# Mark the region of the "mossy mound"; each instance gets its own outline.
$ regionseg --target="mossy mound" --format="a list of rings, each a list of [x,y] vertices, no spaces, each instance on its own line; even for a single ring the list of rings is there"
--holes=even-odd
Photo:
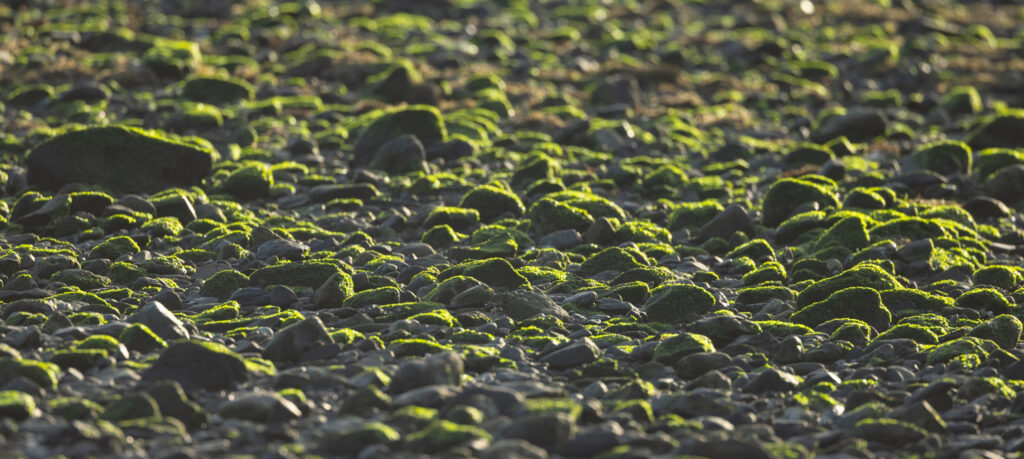
[[[825,300],[811,304],[800,309],[790,317],[793,322],[813,327],[830,320],[837,318],[851,318],[861,320],[878,330],[887,330],[891,321],[891,313],[882,303],[881,297],[876,290],[865,287],[848,287],[831,294]]]
[[[972,155],[971,148],[961,141],[940,141],[924,145],[914,153],[912,157],[919,167],[944,175],[957,173],[968,174],[972,169]]]
[[[364,167],[370,164],[378,148],[389,140],[393,139],[405,134],[413,135],[427,148],[446,140],[447,132],[443,118],[437,108],[424,105],[415,105],[381,112],[373,122],[365,128],[354,147],[352,155],[352,165],[359,167]]]
[[[205,280],[200,289],[200,295],[222,298],[226,298],[233,292],[238,289],[248,286],[249,282],[249,277],[242,273],[236,270],[225,270],[217,273]]]
[[[474,278],[494,288],[507,289],[524,288],[530,285],[528,280],[517,272],[507,260],[496,258],[469,262],[454,266],[444,271],[438,276],[438,280],[445,280],[450,277],[460,275]]]
[[[777,226],[790,216],[805,203],[813,203],[822,208],[839,208],[839,202],[835,192],[832,188],[825,184],[799,179],[783,179],[776,182],[770,187],[765,195],[762,205],[763,213],[763,224],[772,227]]]
[[[645,302],[644,307],[648,320],[656,322],[678,323],[693,315],[705,314],[712,311],[717,302],[714,296],[705,289],[692,285],[666,284],[652,290],[650,298]]]
[[[129,127],[92,127],[59,135],[32,149],[26,161],[29,183],[40,188],[53,189],[72,183],[92,184],[128,192],[147,191],[152,192],[171,187],[198,185],[210,172],[214,158],[219,156],[207,143],[175,139],[165,133]]]
[[[253,161],[244,163],[229,174],[220,185],[220,191],[231,195],[242,200],[265,198],[269,196],[274,185],[274,181],[271,168],[263,163]]]
[[[30,395],[19,391],[7,390],[5,391],[0,391],[0,418],[7,418],[16,421],[21,421],[37,414],[37,410],[34,398]]]
[[[252,85],[243,80],[235,78],[194,77],[188,79],[182,87],[182,96],[190,100],[214,104],[227,104],[252,99],[254,92]]]
[[[969,335],[980,338],[990,340],[998,344],[1002,349],[1011,350],[1015,348],[1020,339],[1023,327],[1021,321],[1016,317],[1009,315],[1003,314],[975,327],[970,330]]]
[[[505,214],[511,215],[515,217],[521,216],[525,210],[522,202],[517,195],[506,189],[491,185],[482,185],[472,189],[463,196],[459,206],[465,208],[475,209],[479,212],[481,220],[490,222]]]
[[[834,293],[850,287],[866,287],[878,291],[901,288],[899,281],[891,274],[874,265],[862,263],[839,274],[816,282],[802,290],[797,297],[797,306],[801,308],[823,300]]]
[[[1010,311],[1011,307],[1011,303],[998,290],[991,288],[977,288],[960,295],[955,302],[956,307],[960,307],[992,312],[996,314],[1003,314]]]
[[[140,248],[134,240],[125,236],[115,236],[95,246],[90,253],[89,258],[103,258],[115,260],[124,255],[129,255],[140,252]]]
[[[1019,148],[1024,147],[1024,110],[1013,110],[1008,112],[987,116],[981,121],[979,126],[968,136],[967,142],[973,149],[998,148]]]
[[[346,274],[334,263],[315,261],[303,262],[282,263],[262,268],[254,272],[250,277],[250,284],[257,286],[264,287],[271,285],[286,285],[316,288],[320,286],[333,275],[339,273]]]
[[[881,290],[880,293],[883,304],[892,311],[897,311],[908,310],[912,312],[942,312],[943,310],[954,306],[954,300],[944,296],[933,294],[916,289],[900,289]]]
[[[356,293],[347,298],[342,304],[342,307],[357,309],[370,305],[384,305],[396,303],[400,302],[400,291],[395,287],[388,286],[372,289],[364,290]]]
[[[532,229],[539,235],[544,235],[564,229],[573,229],[583,233],[589,226],[594,223],[594,218],[586,211],[580,208],[548,198],[544,198],[532,205],[529,212]]]
[[[653,360],[656,362],[668,365],[673,365],[680,359],[691,354],[705,352],[714,352],[715,348],[710,338],[703,335],[692,333],[683,333],[662,339],[654,349]]]

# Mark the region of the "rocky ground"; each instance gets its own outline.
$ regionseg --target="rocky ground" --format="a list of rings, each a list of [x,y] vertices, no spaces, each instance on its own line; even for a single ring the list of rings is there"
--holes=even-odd
[[[1007,457],[1024,450],[1024,347],[1020,346],[1024,293],[1024,7],[1005,1],[887,0],[813,1],[581,0],[277,1],[264,0],[19,0],[0,5],[0,440],[2,457],[327,457],[640,458],[687,455],[721,458],[882,457]]]

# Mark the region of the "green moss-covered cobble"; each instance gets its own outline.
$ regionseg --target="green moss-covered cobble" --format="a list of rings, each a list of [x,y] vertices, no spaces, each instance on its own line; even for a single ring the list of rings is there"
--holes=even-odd
[[[1022,264],[1020,212],[1024,203],[1024,119],[1014,87],[1021,66],[1018,6],[1010,2],[705,2],[501,1],[362,2],[264,1],[59,2],[43,6],[21,0],[0,6],[0,314],[0,439],[13,455],[113,457],[160,454],[390,457],[414,454],[460,457],[611,457],[1012,456],[1021,447],[1012,432],[1020,417]]]

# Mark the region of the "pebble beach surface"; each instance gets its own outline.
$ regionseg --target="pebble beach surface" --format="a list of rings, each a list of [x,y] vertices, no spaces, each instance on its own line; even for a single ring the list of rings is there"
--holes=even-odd
[[[733,458],[1016,457],[1024,447],[1024,124],[1024,7],[1009,1],[388,0],[384,1],[156,0],[12,0],[0,9],[0,457],[465,458]]]

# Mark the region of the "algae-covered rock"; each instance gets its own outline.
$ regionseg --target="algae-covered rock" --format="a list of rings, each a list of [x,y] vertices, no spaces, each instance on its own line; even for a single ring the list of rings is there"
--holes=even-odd
[[[656,322],[679,323],[689,316],[710,313],[716,305],[716,298],[705,289],[694,285],[678,284],[665,284],[651,291],[651,295],[644,305],[648,320]]]
[[[735,258],[748,257],[754,260],[759,260],[763,258],[775,259],[775,251],[767,241],[759,238],[741,244],[725,255],[729,258]]]
[[[844,323],[837,328],[831,333],[829,338],[834,341],[839,340],[844,340],[859,345],[866,345],[874,333],[872,327],[860,320],[852,319],[846,319]],[[825,322],[841,321],[845,319],[832,319],[832,321]],[[823,328],[820,324],[818,329]]]
[[[29,184],[40,188],[55,189],[74,182],[98,185],[125,192],[158,191],[169,187],[198,185],[210,172],[216,152],[207,144],[177,140],[157,131],[149,131],[128,127],[93,127],[59,135],[32,149],[26,161]]]
[[[888,328],[891,321],[891,312],[882,305],[881,298],[877,291],[871,288],[863,287],[848,287],[831,294],[825,300],[811,304],[799,310],[789,318],[793,322],[813,327],[830,320],[837,318],[850,318],[862,320],[877,330],[884,330]]]
[[[992,288],[977,288],[960,295],[955,302],[955,306],[979,310],[990,311],[996,314],[1004,314],[1010,310],[1011,305],[1001,292]]]
[[[212,343],[189,341],[180,341],[173,344],[161,353],[160,357],[142,375],[143,380],[150,381],[171,380],[176,381],[187,390],[225,390],[230,389],[249,379],[249,373],[242,358],[222,345]]]
[[[85,371],[95,366],[106,358],[108,354],[105,350],[99,349],[69,349],[65,350],[56,351],[51,357],[50,361],[58,365],[63,369],[74,368],[81,371]]]
[[[941,103],[944,108],[952,113],[963,114],[971,114],[979,112],[983,109],[983,103],[979,92],[976,87],[967,85],[959,85],[951,88],[942,97]]]
[[[514,320],[524,320],[539,315],[547,315],[566,320],[569,316],[565,309],[560,306],[553,301],[546,295],[541,293],[523,290],[518,290],[510,293],[498,295],[494,301],[506,314]]]
[[[676,231],[682,229],[697,229],[711,221],[717,215],[725,210],[724,206],[716,201],[712,200],[697,202],[687,202],[681,203],[672,212],[669,217],[667,228],[671,231]]]
[[[870,241],[865,221],[865,219],[858,216],[850,216],[842,219],[826,230],[818,239],[816,243],[816,248],[821,249],[829,247],[841,247],[853,250],[861,249],[869,245]]]
[[[1024,277],[1019,269],[1011,266],[1000,266],[989,266],[976,270],[972,276],[976,285],[987,285],[1011,291],[1019,284]]]
[[[579,274],[583,276],[591,276],[608,270],[623,272],[645,267],[646,265],[637,260],[635,254],[618,247],[610,247],[588,258],[585,262],[581,264]]]
[[[928,352],[927,363],[931,364],[944,363],[962,356],[974,355],[981,359],[987,358],[990,352],[984,339],[973,337],[963,337],[940,344],[934,347]],[[986,342],[996,347],[996,345],[990,341]]]
[[[200,289],[200,295],[222,298],[227,298],[233,292],[248,285],[249,283],[249,277],[242,273],[236,270],[226,270],[218,272],[204,281]]]
[[[34,398],[30,395],[23,392],[12,390],[0,391],[0,418],[8,418],[18,422],[38,414]]]
[[[316,308],[331,308],[340,307],[344,300],[353,295],[353,281],[349,274],[342,272],[336,272],[329,277],[314,291],[313,303]]]
[[[202,58],[199,44],[193,41],[169,39],[161,37],[154,41],[153,46],[149,47],[142,56],[142,63],[156,75],[162,77],[180,78],[195,70],[200,65]]]
[[[98,216],[108,206],[114,203],[114,199],[110,195],[102,192],[88,191],[69,193],[71,199],[70,212],[88,212]]]
[[[548,198],[544,198],[532,205],[529,212],[530,221],[535,232],[540,235],[545,235],[560,230],[571,229],[581,232],[586,231],[589,226],[594,223],[594,218],[586,211],[580,208]]]
[[[854,110],[849,113],[833,117],[822,123],[820,127],[813,132],[811,137],[814,142],[822,143],[843,136],[847,137],[852,142],[864,142],[886,134],[889,125],[888,121],[880,112],[872,110]]]
[[[984,187],[987,193],[993,197],[1005,202],[1009,204],[1016,203],[1024,199],[1024,164],[1015,164],[1003,168],[993,174],[985,183]]]
[[[1020,339],[1024,326],[1018,318],[1007,314],[1003,314],[992,319],[971,329],[968,335],[984,339],[991,340],[998,344],[1002,349],[1011,350],[1015,348]]]
[[[347,454],[353,451],[359,451],[370,445],[385,445],[397,442],[402,438],[399,432],[386,424],[379,422],[366,422],[354,427],[348,427],[341,430],[326,433],[322,446],[323,451],[328,454],[337,455]]]
[[[972,151],[965,143],[957,141],[940,141],[925,145],[913,154],[913,158],[919,167],[945,175],[956,173],[967,174],[971,172],[972,164]]]
[[[51,280],[78,287],[83,290],[89,290],[102,288],[110,284],[110,279],[104,276],[101,276],[90,271],[81,269],[67,269],[51,276]]]
[[[318,288],[332,275],[343,272],[336,264],[319,261],[311,261],[307,262],[295,262],[278,264],[262,268],[254,272],[250,277],[250,284],[257,286],[264,287],[271,285],[278,285],[301,286],[313,288]]]
[[[368,126],[359,137],[352,154],[352,165],[356,167],[366,167],[371,163],[377,150],[385,143],[402,135],[408,134],[413,135],[427,148],[444,141],[447,136],[447,132],[441,113],[434,107],[423,105],[415,105],[385,112]]]
[[[428,171],[429,169],[426,163],[426,154],[423,145],[417,137],[406,133],[389,141],[379,147],[367,167],[371,169],[378,170],[394,175]]]
[[[271,189],[274,184],[273,176],[270,167],[262,163],[253,161],[253,162],[246,163],[236,169],[227,176],[221,186],[221,191],[229,194],[243,200],[264,198],[269,196]]]
[[[455,275],[445,279],[423,298],[426,301],[436,302],[444,304],[448,304],[458,295],[482,284],[476,279],[463,275]]]
[[[763,213],[763,225],[775,227],[789,217],[805,203],[813,203],[822,208],[835,208],[839,206],[839,202],[835,192],[825,185],[801,179],[781,179],[773,184],[767,191],[762,205]]]
[[[507,213],[515,217],[521,216],[525,210],[522,202],[516,194],[506,189],[491,185],[481,185],[469,191],[463,196],[459,206],[465,208],[476,209],[480,214],[481,221],[490,222]]]
[[[995,173],[1008,166],[1024,164],[1024,152],[1018,149],[1000,148],[989,148],[978,152],[975,164],[975,173],[982,178],[986,178]]]
[[[391,286],[387,286],[360,291],[350,296],[343,302],[342,307],[357,309],[370,305],[385,305],[399,302],[400,298],[400,292],[398,288]]]
[[[493,437],[488,432],[478,427],[458,424],[444,420],[436,420],[424,429],[409,436],[407,441],[416,446],[418,450],[428,453],[436,453],[463,444],[480,440],[488,441]]]
[[[138,323],[127,326],[120,334],[119,339],[128,349],[140,352],[144,354],[149,352],[167,347],[166,341],[156,334],[145,324]]]
[[[1024,147],[1024,110],[1014,110],[1007,112],[984,117],[979,127],[969,134],[967,142],[971,147],[978,150],[988,148],[1019,148]]]
[[[919,344],[931,345],[938,344],[939,336],[928,327],[916,324],[899,324],[879,334],[875,339],[879,341],[893,339],[909,339],[914,341]]]
[[[787,277],[786,271],[782,264],[775,262],[766,262],[754,270],[747,273],[742,276],[743,285],[755,285],[772,282],[784,282]]]
[[[190,100],[214,104],[225,104],[252,99],[254,92],[252,85],[243,80],[235,78],[195,77],[187,80],[182,87],[182,96]]]
[[[115,236],[95,246],[90,253],[89,258],[105,258],[115,260],[124,255],[128,255],[136,253],[140,251],[138,244],[131,238],[124,236]]]
[[[972,376],[965,381],[958,391],[957,398],[965,402],[970,401],[985,395],[989,395],[996,399],[1001,399],[1007,401],[1011,401],[1017,398],[1017,392],[1008,384],[1000,378],[996,377]]]
[[[264,351],[264,357],[275,362],[296,362],[301,361],[303,354],[324,345],[328,345],[334,342],[320,318],[314,316],[291,325],[276,333]]]
[[[0,382],[4,383],[16,377],[23,377],[33,382],[42,388],[50,390],[57,388],[58,380],[60,373],[60,367],[54,363],[44,362],[29,359],[11,358],[0,358]]]
[[[499,258],[491,258],[483,260],[469,262],[457,265],[444,271],[439,275],[438,280],[444,280],[452,276],[462,275],[474,278],[494,288],[511,289],[530,287],[529,281],[515,270],[507,260]]]
[[[797,297],[797,307],[803,307],[823,300],[832,294],[848,287],[867,287],[877,291],[895,289],[902,287],[897,279],[877,266],[863,263],[834,276],[818,281],[801,291]]]
[[[894,312],[905,310],[924,312],[940,312],[946,308],[954,307],[954,300],[950,298],[926,292],[916,289],[907,289],[899,288],[879,291],[883,304],[889,309]]]
[[[101,416],[102,419],[115,422],[144,418],[157,418],[161,416],[158,403],[149,395],[144,393],[127,395],[106,405]]]
[[[480,214],[476,209],[444,206],[441,206],[434,209],[429,213],[424,221],[423,226],[429,228],[441,225],[447,225],[457,231],[468,231],[474,228],[480,221]]]
[[[672,365],[682,358],[691,354],[700,353],[715,352],[715,348],[710,338],[696,333],[683,333],[660,340],[654,350],[653,361],[667,365]]]

